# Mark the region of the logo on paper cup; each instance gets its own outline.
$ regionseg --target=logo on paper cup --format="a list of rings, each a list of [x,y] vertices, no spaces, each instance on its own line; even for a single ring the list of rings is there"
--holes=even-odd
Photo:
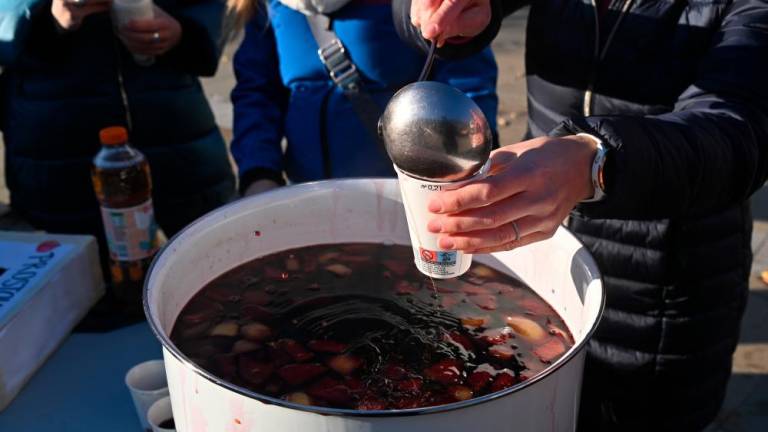
[[[432,264],[447,265],[452,265],[456,264],[457,258],[457,251],[434,251],[422,248],[419,248],[422,261]]]
[[[37,245],[36,250],[39,253],[45,253],[55,249],[60,246],[59,242],[55,240],[47,240]]]
[[[422,248],[420,248],[420,252],[421,258],[423,261],[431,263],[436,262],[436,253],[433,251]]]

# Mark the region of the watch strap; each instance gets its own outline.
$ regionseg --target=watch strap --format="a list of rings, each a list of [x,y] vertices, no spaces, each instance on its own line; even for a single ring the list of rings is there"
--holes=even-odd
[[[591,167],[591,181],[594,191],[592,197],[582,200],[581,203],[597,202],[602,200],[606,197],[605,176],[605,167],[608,154],[608,148],[601,139],[593,135],[585,133],[578,133],[577,136],[583,136],[593,140],[596,144],[596,152]]]

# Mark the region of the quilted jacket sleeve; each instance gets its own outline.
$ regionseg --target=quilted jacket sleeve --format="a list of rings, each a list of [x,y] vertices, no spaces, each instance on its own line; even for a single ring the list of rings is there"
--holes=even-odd
[[[701,60],[697,75],[692,83],[680,96],[672,112],[651,116],[608,116],[566,120],[554,133],[589,131],[598,134],[614,149],[608,182],[608,198],[598,203],[582,205],[581,211],[592,217],[613,218],[663,218],[698,214],[743,202],[767,180],[768,172],[768,47],[768,0],[735,0],[728,9],[707,53]]]
[[[172,56],[174,61],[187,72],[200,76],[213,76],[216,72],[226,38],[226,33],[224,28],[226,3],[222,0],[200,0],[183,2],[175,8],[167,11],[181,24],[183,30],[181,42],[166,55]]]
[[[234,108],[234,135],[231,147],[232,154],[239,168],[240,184],[241,192],[253,181],[266,178],[282,183],[283,160],[281,141],[284,135],[284,126],[289,94],[281,79],[275,37],[265,12],[261,12],[246,25],[244,40],[235,54],[234,66],[237,83],[231,95]]]
[[[2,0],[0,3],[0,66],[12,64],[18,56],[24,44],[26,38],[29,33],[33,16],[50,3],[42,0]]]

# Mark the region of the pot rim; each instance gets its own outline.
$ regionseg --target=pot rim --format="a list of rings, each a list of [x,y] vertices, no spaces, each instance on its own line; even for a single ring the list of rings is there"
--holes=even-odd
[[[216,385],[262,403],[315,414],[348,417],[402,417],[426,414],[433,414],[466,408],[501,398],[524,389],[547,378],[566,364],[583,351],[596,330],[603,316],[606,299],[602,273],[598,272],[601,285],[601,297],[597,318],[582,340],[554,364],[538,374],[526,380],[504,390],[464,401],[435,406],[404,409],[384,410],[361,410],[321,407],[299,404],[254,392],[226,381],[200,367],[180,351],[155,321],[150,313],[149,296],[149,278],[161,257],[178,238],[201,223],[211,214],[220,212],[236,205],[243,205],[242,200],[237,200],[202,216],[172,236],[154,257],[148,269],[143,288],[143,307],[149,326],[162,345],[164,350],[168,352],[185,366],[191,368],[194,373]],[[356,183],[364,179],[368,181],[397,180],[388,178],[351,178],[316,181],[287,186],[262,193],[249,199],[258,200],[285,193],[286,190],[308,189],[329,184]],[[594,268],[598,268],[593,256],[586,254]],[[584,244],[577,236],[571,235],[585,250]]]

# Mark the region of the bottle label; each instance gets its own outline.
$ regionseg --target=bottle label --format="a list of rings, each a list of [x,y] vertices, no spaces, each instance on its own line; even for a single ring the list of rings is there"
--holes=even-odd
[[[102,217],[111,258],[117,261],[131,261],[143,259],[151,256],[158,250],[157,230],[152,203],[151,199],[135,207],[115,209],[101,206]]]

